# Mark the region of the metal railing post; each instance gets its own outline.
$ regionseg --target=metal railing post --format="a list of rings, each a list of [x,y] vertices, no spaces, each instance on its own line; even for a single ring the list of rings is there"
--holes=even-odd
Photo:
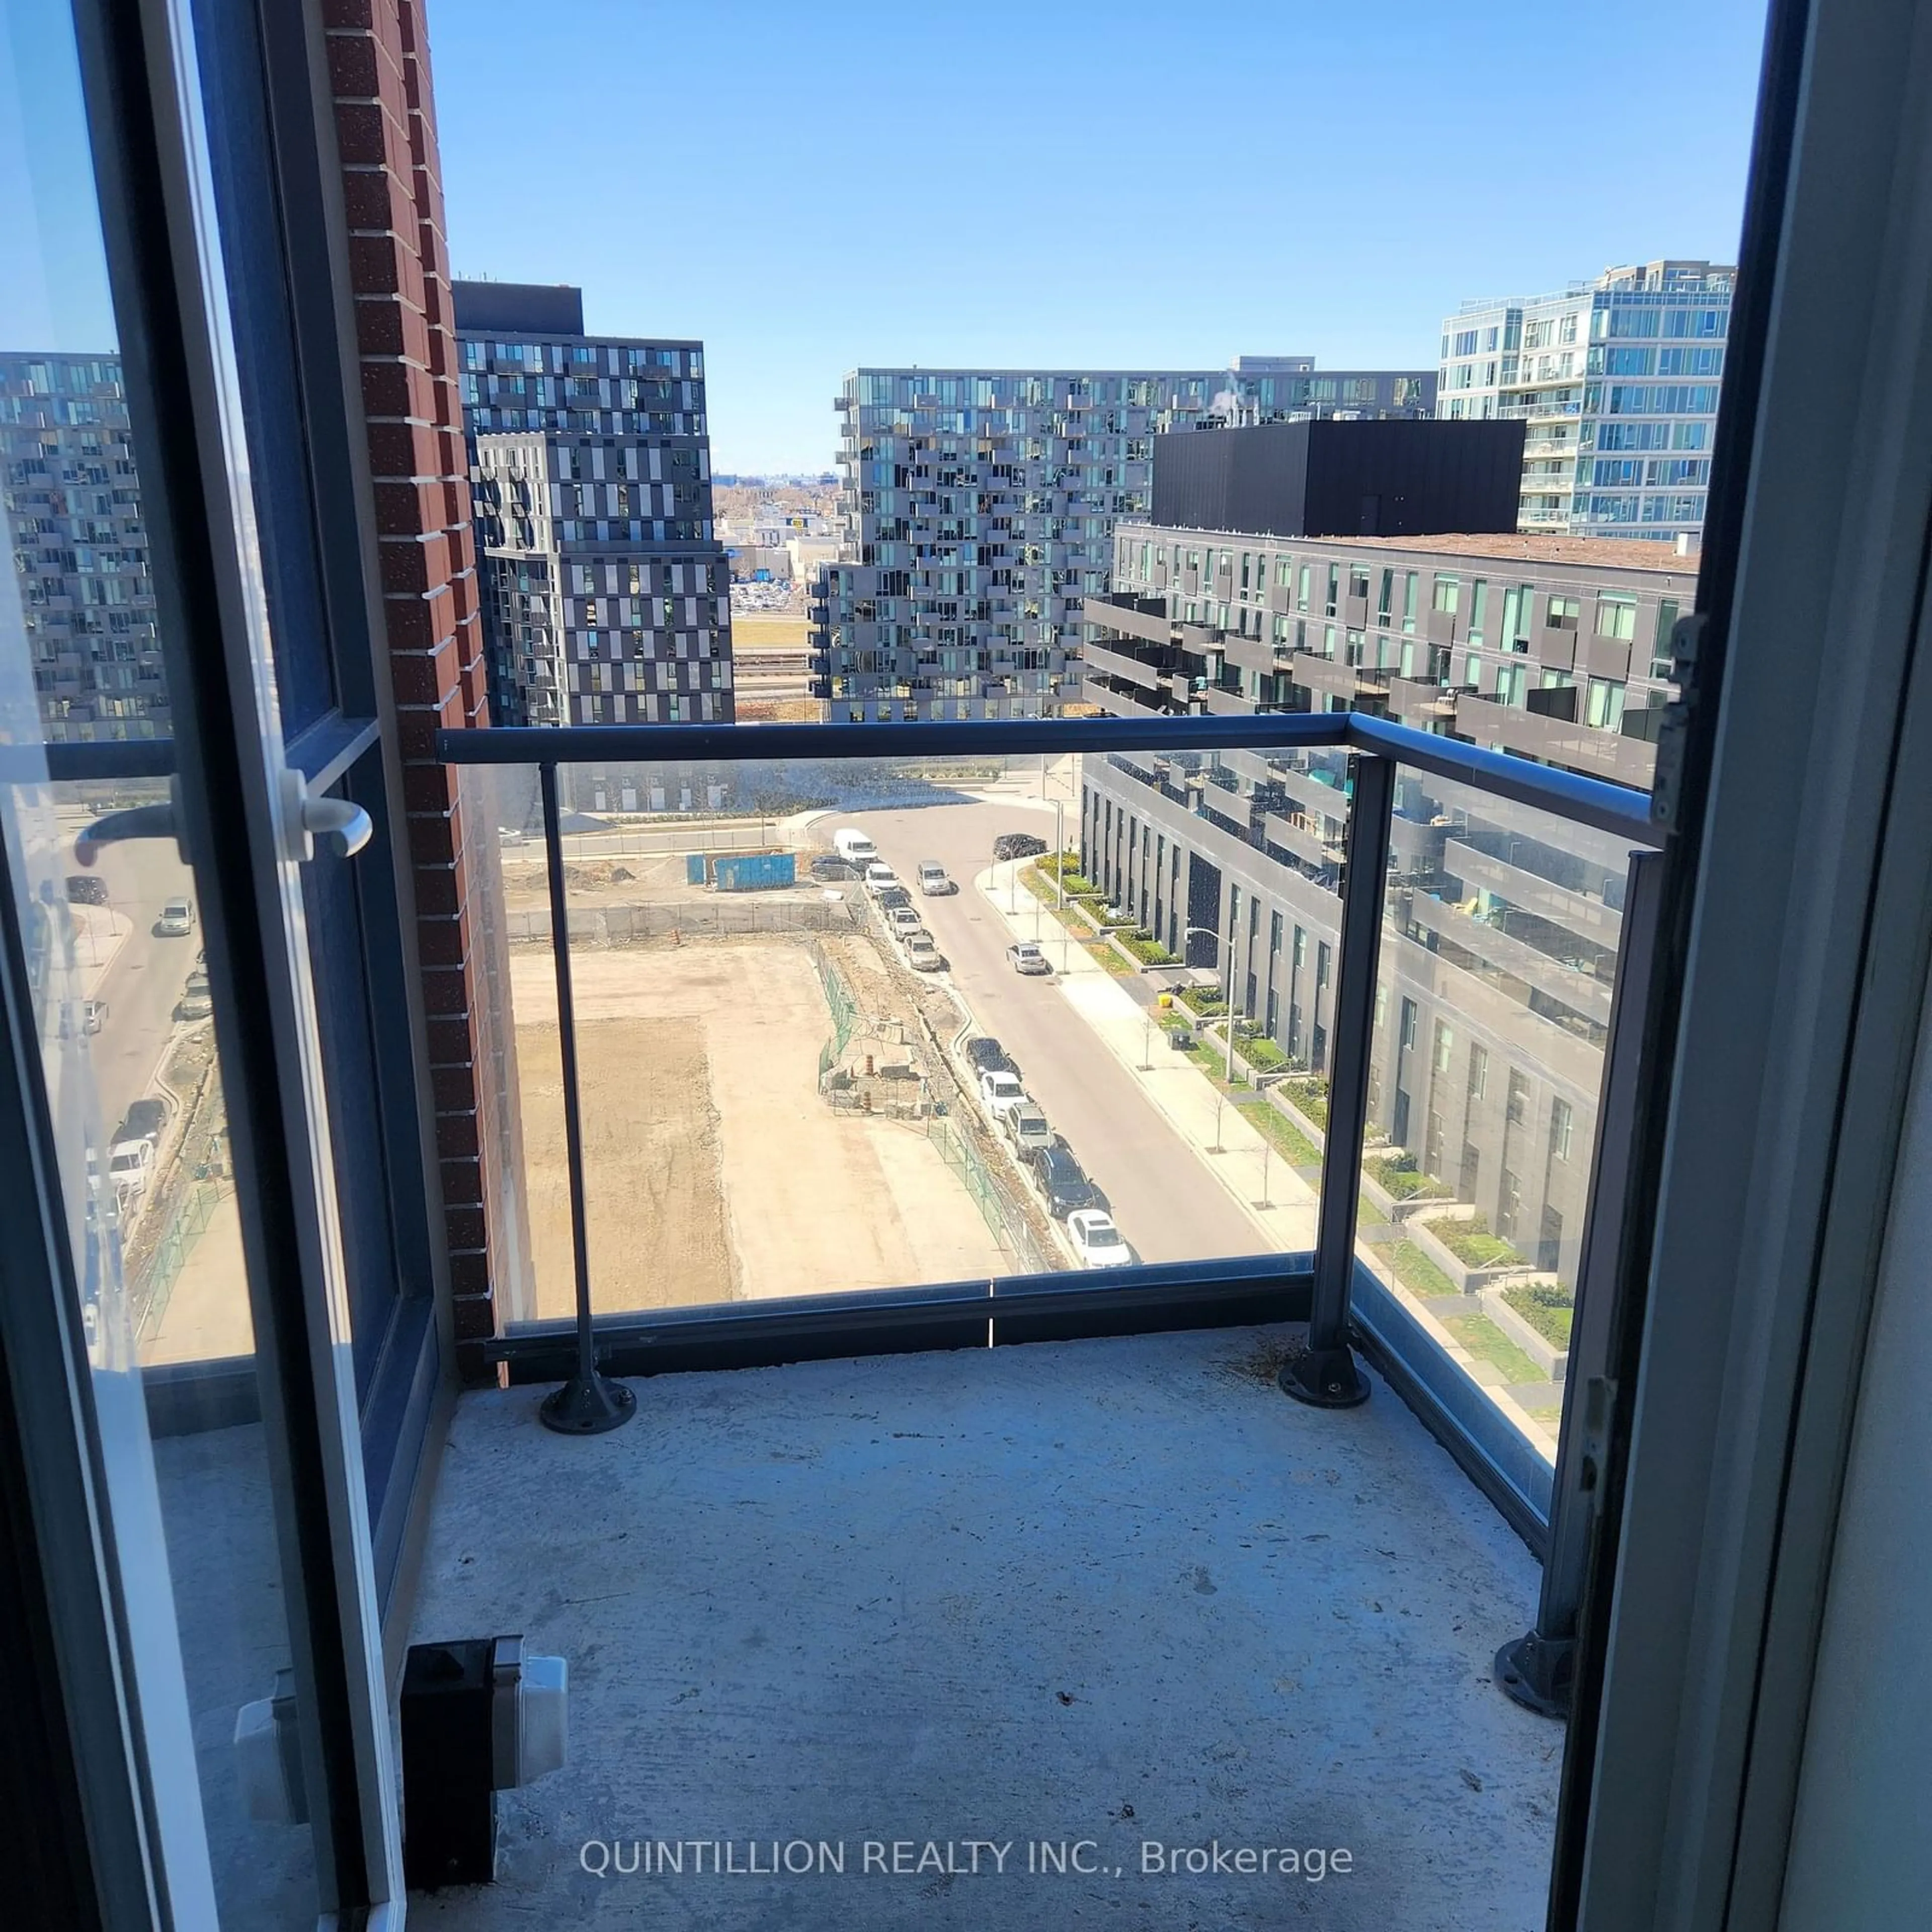
[[[1513,1700],[1544,1715],[1568,1715],[1580,1610],[1585,1596],[1599,1504],[1607,1423],[1616,1390],[1607,1378],[1610,1327],[1638,1094],[1645,1072],[1640,1064],[1644,1000],[1649,979],[1664,860],[1660,852],[1634,851],[1630,858],[1616,980],[1607,1036],[1568,1360],[1550,1510],[1549,1537],[1535,1626],[1498,1651],[1493,1666],[1496,1682]]]
[[[1351,1349],[1348,1340],[1362,1152],[1367,1115],[1376,979],[1396,767],[1389,756],[1357,754],[1348,829],[1327,1124],[1307,1352],[1284,1366],[1279,1378],[1284,1392],[1312,1406],[1339,1408],[1366,1401],[1370,1386]]]
[[[538,1412],[544,1425],[561,1433],[586,1435],[612,1430],[628,1420],[635,1411],[635,1395],[628,1386],[598,1373],[595,1362],[587,1244],[587,1228],[574,1010],[556,762],[545,760],[539,766],[559,1020],[562,1104],[574,1269],[577,1366],[572,1377],[542,1401]]]

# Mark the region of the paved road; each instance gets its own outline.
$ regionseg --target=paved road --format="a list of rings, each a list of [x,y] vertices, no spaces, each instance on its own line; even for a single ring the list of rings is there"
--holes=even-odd
[[[158,938],[151,930],[164,901],[194,895],[192,876],[166,841],[145,840],[106,848],[100,854],[95,872],[107,882],[111,909],[130,920],[132,928],[102,976],[93,996],[108,1001],[108,1018],[89,1042],[104,1132],[112,1134],[133,1100],[148,1092],[174,1028],[174,1010],[201,943],[199,937]]]
[[[1025,1084],[1110,1201],[1122,1232],[1144,1261],[1165,1262],[1253,1253],[1262,1247],[1253,1224],[1193,1149],[1146,1097],[1127,1069],[1064,1001],[1055,978],[1022,978],[1006,961],[1008,932],[971,882],[989,864],[994,839],[1000,831],[1024,830],[1052,840],[1053,817],[1035,805],[976,804],[827,816],[824,836],[848,823],[867,830],[887,862],[910,883],[921,860],[938,860],[962,886],[957,896],[914,899],[951,965],[952,980],[982,1030],[998,1036],[1019,1064]],[[1057,924],[1047,914],[1041,928],[1051,958],[1058,958]]]

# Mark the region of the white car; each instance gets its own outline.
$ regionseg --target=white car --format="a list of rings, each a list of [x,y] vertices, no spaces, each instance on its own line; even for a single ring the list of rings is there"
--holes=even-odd
[[[148,1185],[154,1166],[154,1148],[146,1139],[117,1142],[111,1149],[107,1178],[118,1190],[129,1193],[141,1192]]]
[[[950,896],[959,891],[956,882],[952,880],[942,866],[935,862],[921,862],[918,868],[917,881],[921,893],[930,896]]]
[[[866,865],[864,873],[864,882],[868,890],[875,895],[882,891],[898,885],[899,881],[890,867],[881,862],[874,862]]]
[[[940,970],[946,963],[931,934],[922,931],[907,935],[904,944],[908,963],[915,970],[924,972]]]
[[[979,1086],[982,1104],[996,1121],[1026,1100],[1024,1090],[1016,1076],[1004,1071],[988,1071],[980,1075]]]
[[[1023,975],[1034,976],[1050,974],[1052,970],[1051,964],[1040,945],[1032,942],[1016,942],[1007,948],[1007,956],[1015,970]]]
[[[1066,1224],[1072,1244],[1084,1267],[1102,1268],[1134,1264],[1136,1258],[1132,1250],[1124,1240],[1108,1213],[1098,1209],[1077,1209],[1068,1215]]]
[[[902,938],[923,929],[921,917],[914,908],[906,906],[894,908],[886,914],[886,920],[890,929]]]
[[[165,902],[152,932],[158,936],[188,936],[194,931],[195,916],[192,901],[184,897]]]

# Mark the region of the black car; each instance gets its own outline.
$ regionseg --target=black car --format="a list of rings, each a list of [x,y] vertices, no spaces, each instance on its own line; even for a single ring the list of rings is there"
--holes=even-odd
[[[149,1096],[137,1100],[130,1105],[124,1120],[114,1136],[115,1143],[132,1140],[158,1140],[167,1118],[166,1104],[158,1098]]]
[[[1040,856],[1048,850],[1047,842],[1032,835],[1011,832],[998,836],[994,842],[992,855],[995,862]]]
[[[815,856],[810,862],[810,874],[814,880],[823,881],[850,880],[857,876],[856,869],[842,857],[830,854]]]
[[[68,875],[65,880],[66,896],[70,902],[92,905],[106,905],[110,900],[106,882],[98,876],[82,874]]]
[[[898,909],[911,906],[910,892],[904,886],[895,885],[880,888],[874,895],[874,904],[881,910],[888,913]]]
[[[1055,1136],[1051,1144],[1030,1150],[1025,1158],[1032,1180],[1044,1198],[1050,1216],[1058,1220],[1081,1208],[1106,1208],[1108,1204],[1103,1194],[1086,1176],[1063,1136]]]
[[[996,1038],[984,1035],[968,1040],[964,1052],[976,1073],[989,1072],[1008,1072],[1019,1078],[1019,1070]]]

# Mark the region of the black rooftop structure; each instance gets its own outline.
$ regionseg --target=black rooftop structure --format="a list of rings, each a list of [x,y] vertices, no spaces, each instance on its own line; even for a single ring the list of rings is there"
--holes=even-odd
[[[584,334],[582,290],[572,286],[459,280],[452,280],[452,289],[456,326],[459,332],[507,334],[580,335]]]
[[[1154,440],[1153,520],[1170,528],[1298,536],[1400,537],[1441,533],[1514,532],[1517,524],[1525,425],[1520,421],[1355,420],[1325,418],[1161,435]]]

